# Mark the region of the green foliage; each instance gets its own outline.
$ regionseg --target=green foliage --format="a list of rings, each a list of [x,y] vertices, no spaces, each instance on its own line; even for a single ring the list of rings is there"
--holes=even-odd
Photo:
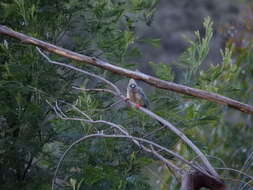
[[[217,65],[211,65],[209,69],[205,72],[200,72],[200,86],[208,91],[213,92],[219,93],[223,93],[224,95],[229,94],[234,92],[235,93],[239,90],[236,83],[231,83],[231,81],[235,81],[238,77],[239,73],[239,69],[237,65],[233,63],[232,58],[232,52],[230,49],[226,48],[224,53],[221,51],[222,56],[223,60],[221,64]]]
[[[135,33],[135,28],[138,21],[145,21],[146,23],[150,22],[152,16],[153,16],[155,8],[154,7],[158,0],[138,1],[118,1],[100,0],[96,1],[86,0],[84,1],[72,1],[65,3],[65,9],[70,10],[77,6],[80,9],[72,16],[75,22],[78,22],[79,29],[83,33],[79,33],[78,37],[74,37],[76,44],[77,51],[84,51],[85,54],[89,54],[98,57],[98,55],[103,58],[107,59],[116,64],[121,63],[131,55],[136,54],[137,49],[131,45],[138,39]],[[79,19],[83,19],[81,23]]]
[[[184,76],[180,82],[199,88],[212,91],[217,83],[219,85],[221,83],[217,82],[218,72],[222,75],[225,75],[224,72],[231,73],[231,71],[221,65],[231,65],[231,54],[229,49],[226,50],[224,54],[222,54],[223,58],[223,63],[215,66],[211,66],[207,71],[201,70],[201,66],[208,54],[209,48],[209,44],[213,34],[212,23],[211,19],[208,16],[205,20],[203,25],[205,29],[205,35],[201,38],[199,31],[195,31],[195,40],[187,39],[190,45],[182,56],[181,55],[180,64],[177,64],[177,67],[181,68],[181,70],[185,70],[182,75]],[[218,122],[217,113],[219,110],[218,106],[208,102],[205,102],[202,100],[193,99],[192,97],[186,97],[188,100],[184,103],[182,102],[184,97],[180,97],[170,92],[165,92],[163,97],[154,95],[156,99],[152,99],[154,100],[157,108],[163,117],[167,118],[183,128],[189,128],[212,124]],[[162,79],[166,80],[173,81],[175,77],[170,66],[164,64],[156,69],[156,74]],[[219,86],[218,89],[221,90],[227,83],[222,86]],[[214,73],[214,69],[217,69],[216,74]],[[155,67],[155,63],[151,65]],[[222,81],[224,79],[220,76]]]
[[[1,171],[0,180],[3,188],[7,188],[10,183],[16,190],[15,185],[22,187],[28,185],[24,182],[31,176],[35,174],[36,165],[33,164],[35,159],[40,159],[40,155],[44,144],[50,142],[55,135],[55,133],[52,129],[48,119],[51,114],[51,110],[44,100],[48,99],[62,97],[70,101],[75,97],[67,93],[70,86],[69,81],[75,78],[69,74],[65,75],[57,74],[57,68],[53,66],[41,63],[39,57],[33,48],[24,46],[14,42],[5,40],[0,47],[0,56],[4,58],[0,60],[0,115],[4,120],[6,125],[3,128],[1,125],[1,138],[0,145],[1,149],[0,153]],[[17,8],[20,8],[20,12],[27,21],[35,18],[24,14],[23,5],[21,1],[15,1]],[[49,182],[40,179],[35,175],[34,179],[38,179],[35,183],[42,183]],[[37,175],[49,175],[38,172]],[[36,33],[31,30],[30,33]]]
[[[33,47],[29,47],[11,39],[0,36],[0,43],[0,175],[1,189],[50,189],[50,181],[56,165],[61,155],[72,142],[87,134],[102,132],[110,135],[118,132],[104,124],[91,124],[81,121],[68,121],[58,118],[45,100],[53,104],[57,100],[59,106],[68,117],[84,117],[65,102],[73,104],[79,109],[83,111],[95,120],[101,119],[122,125],[132,135],[140,137],[148,135],[147,139],[152,140],[168,148],[175,149],[189,160],[195,158],[195,154],[181,142],[177,136],[165,129],[152,133],[160,124],[137,110],[119,105],[110,106],[116,101],[112,95],[106,93],[88,92],[81,92],[71,89],[72,85],[88,88],[107,88],[103,83],[69,70],[51,65],[43,60]],[[133,0],[129,1],[115,0],[89,0],[55,1],[47,0],[43,1],[31,0],[2,0],[0,4],[0,17],[1,23],[9,26],[16,30],[84,54],[97,57],[126,68],[134,66],[126,62],[135,56],[141,56],[140,52],[134,45],[137,40],[159,48],[159,39],[141,39],[134,33],[137,22],[144,22],[149,25],[153,17],[158,0]],[[158,89],[153,89],[149,95],[151,105],[150,109],[167,119],[186,134],[206,154],[220,156],[230,166],[240,167],[249,154],[250,146],[246,144],[252,140],[251,129],[252,117],[248,117],[226,107],[203,100]],[[89,189],[145,190],[153,188],[151,176],[144,168],[158,162],[151,155],[144,153],[128,140],[98,138],[89,140],[74,147],[65,159],[59,173],[59,177],[64,185],[63,189],[72,189],[76,190]],[[202,37],[197,30],[194,39],[188,39],[189,46],[176,65],[180,72],[179,82],[186,85],[235,98],[248,102],[252,99],[252,46],[240,49],[230,44],[221,52],[222,62],[210,64],[206,62],[213,33],[211,18],[206,18],[203,25],[205,32]],[[157,77],[164,80],[175,81],[178,74],[171,65],[163,63],[157,64],[149,63]],[[51,55],[52,59],[67,62],[102,76],[114,82],[121,77],[113,75],[106,71]],[[156,188],[165,189],[169,184],[171,189],[178,189],[169,173],[165,172],[161,178],[167,179]],[[247,161],[243,169],[248,170],[251,161]],[[177,162],[172,156],[163,154],[167,158]],[[239,120],[235,121],[230,115],[235,115]],[[239,149],[240,155],[234,150]]]
[[[249,142],[252,137],[252,116],[212,103],[190,97],[179,97],[171,93],[167,93],[164,97],[159,97],[155,96],[156,107],[162,115],[182,129],[201,150],[207,154],[220,158],[225,162],[226,166],[219,162],[214,158],[210,158],[211,162],[218,167],[231,167],[248,173],[252,172],[249,166],[252,161],[252,148]],[[228,39],[225,51],[221,50],[222,62],[218,64],[209,64],[203,68],[202,64],[208,64],[204,61],[208,54],[209,44],[212,34],[212,22],[207,18],[204,23],[205,31],[205,36],[201,37],[197,31],[195,34],[195,40],[190,40],[190,46],[181,58],[180,63],[177,67],[185,71],[181,82],[196,88],[202,89],[237,99],[240,101],[252,104],[252,58],[252,27],[247,24],[252,22],[252,17],[248,16],[244,23],[233,26],[236,33]],[[182,145],[179,151],[187,157],[193,157],[192,152],[186,146]],[[218,171],[227,177],[231,176],[234,178],[247,179],[234,172]],[[234,185],[234,189],[247,188],[243,182],[238,185]],[[164,73],[160,75],[156,72],[160,78],[164,77]]]
[[[205,35],[203,38],[201,37],[199,31],[194,32],[196,40],[186,39],[190,45],[185,52],[181,57],[181,63],[185,65],[187,69],[187,72],[185,72],[185,81],[187,85],[191,85],[195,83],[196,78],[198,77],[198,73],[201,65],[207,56],[209,51],[209,44],[211,39],[213,35],[213,30],[212,26],[213,24],[210,17],[207,17],[204,21]]]
[[[174,81],[174,72],[173,74],[172,69],[170,65],[162,63],[158,65],[156,63],[150,62],[149,63],[154,71],[155,71],[156,75],[158,75],[160,79],[170,81]]]
[[[252,51],[252,40],[253,38],[252,33],[253,29],[251,24],[252,20],[252,2],[244,12],[240,22],[234,24],[226,28],[225,29],[224,33],[227,37],[226,45],[233,48],[233,61],[236,68],[237,77],[232,83],[239,91],[237,89],[236,93],[231,93],[231,95],[242,101],[252,105],[253,94],[252,93],[253,62]],[[220,153],[228,162],[230,166],[238,169],[247,173],[252,173],[252,167],[248,166],[252,163],[251,155],[252,151],[252,147],[249,142],[251,141],[252,137],[252,126],[253,120],[252,116],[243,114],[239,114],[235,115],[231,112],[227,112],[227,120],[224,121],[224,127],[218,132],[225,134],[225,138],[227,139],[224,143],[223,147],[229,151],[227,152]],[[238,189],[247,188],[249,187],[244,185],[246,184],[240,183],[234,187]],[[246,178],[238,174],[232,175],[241,179],[245,180]],[[233,114],[235,118],[229,116]],[[229,35],[232,33],[234,35]],[[225,128],[228,127],[229,129]]]
[[[56,118],[53,111],[45,100],[52,102],[58,99],[73,103],[95,119],[116,117],[116,111],[114,115],[102,114],[101,105],[106,106],[112,102],[111,97],[102,94],[78,93],[70,88],[74,84],[81,84],[85,87],[91,85],[103,88],[104,85],[72,71],[51,65],[43,60],[33,47],[29,47],[12,39],[1,36],[0,41],[0,144],[0,175],[1,189],[28,189],[32,188],[41,189],[49,189],[51,177],[59,156],[69,143],[85,134],[89,134],[106,127],[102,125],[95,126],[82,122],[64,122]],[[48,0],[43,1],[33,0],[2,0],[0,4],[0,22],[16,30],[40,39],[48,41],[85,54],[109,60],[116,64],[124,64],[126,60],[134,55],[140,55],[138,49],[133,46],[134,42],[139,39],[135,34],[135,26],[137,22],[145,22],[149,24],[153,16],[157,0],[143,1],[97,0],[52,1]],[[114,147],[118,142],[114,140],[103,141],[95,140],[76,150],[77,161],[83,158],[83,162],[78,162],[78,166],[84,173],[72,177],[70,183],[72,188],[83,189],[148,189],[145,178],[140,173],[140,167],[145,163],[139,155],[135,158],[129,157],[136,150],[125,141]],[[76,63],[71,63],[105,76],[109,75],[103,71]],[[58,102],[67,114],[75,116],[75,111],[66,109],[63,102]],[[65,173],[71,173],[72,163],[70,160],[65,169]],[[60,57],[52,56],[52,59],[64,61]],[[127,152],[120,154],[123,147]]]

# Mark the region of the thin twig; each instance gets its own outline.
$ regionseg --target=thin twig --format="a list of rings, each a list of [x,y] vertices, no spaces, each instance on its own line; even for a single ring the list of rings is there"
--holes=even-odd
[[[204,155],[209,158],[213,158],[217,160],[222,163],[222,165],[225,167],[223,168],[227,168],[227,167],[225,163],[222,159],[215,156],[209,155]],[[197,156],[190,161],[193,162],[200,157],[198,156]]]
[[[163,126],[161,127],[156,129],[142,137],[145,138],[146,138],[152,135],[165,128],[167,127]]]
[[[90,91],[101,92],[106,92],[110,93],[114,95],[118,95],[116,94],[115,93],[115,92],[111,90],[107,89],[100,89],[94,88],[96,89],[92,88],[94,89],[81,88],[73,86],[72,88],[78,90],[90,92]]]
[[[58,101],[70,106],[71,107],[85,117],[90,120],[93,120],[89,115],[79,109],[79,108],[72,104],[65,101],[59,100]]]
[[[227,170],[236,172],[241,174],[251,179],[252,180],[253,180],[253,176],[251,176],[246,173],[239,170],[238,170],[231,168],[216,168],[214,169],[221,170]]]
[[[60,62],[54,61],[52,60],[44,53],[37,47],[36,46],[37,51],[50,63],[57,65],[63,66],[71,69],[85,74],[89,76],[94,77],[104,82],[113,88],[117,94],[121,94],[121,93],[117,87],[112,83],[104,78],[92,73],[85,71],[84,70],[71,65]]]
[[[23,181],[25,179],[26,175],[27,174],[29,170],[32,165],[33,159],[34,158],[31,154],[30,152],[29,154],[30,158],[29,159],[27,166],[26,165],[22,178]]]
[[[242,186],[243,187],[238,190],[242,190],[248,186],[252,181],[253,180],[250,180]]]
[[[170,162],[158,153],[153,147],[152,145],[151,147],[152,153],[155,155],[161,160],[166,163],[167,166],[174,171],[176,171],[178,173],[182,172],[181,171],[181,169],[177,167]]]

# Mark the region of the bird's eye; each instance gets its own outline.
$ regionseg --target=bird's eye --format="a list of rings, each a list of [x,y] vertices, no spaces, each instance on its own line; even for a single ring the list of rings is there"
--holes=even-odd
[[[137,86],[135,84],[131,84],[130,86],[131,88],[135,88]]]

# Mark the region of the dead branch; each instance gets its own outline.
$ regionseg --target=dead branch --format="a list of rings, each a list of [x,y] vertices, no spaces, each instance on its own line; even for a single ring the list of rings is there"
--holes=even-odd
[[[149,153],[153,153],[156,157],[162,161],[175,173],[181,176],[183,175],[182,170],[170,161],[165,158],[160,154],[149,148],[145,146],[138,141],[141,141],[146,143],[150,142],[153,145],[157,147],[163,147],[159,145],[150,141],[145,140],[145,139],[141,140],[135,137],[129,135],[129,134],[125,129],[125,128],[121,126],[107,121],[101,120],[92,120],[87,114],[83,112],[73,105],[69,104],[72,107],[77,111],[89,119],[73,118],[67,117],[60,108],[56,101],[56,106],[52,106],[52,104],[51,103],[47,101],[48,104],[52,107],[55,112],[61,119],[66,120],[83,121],[89,123],[96,124],[101,123],[109,126],[118,130],[124,135],[133,141],[133,143],[134,143],[145,151]],[[176,153],[168,149],[164,148],[163,152],[164,151],[171,154],[183,162],[189,165],[197,170],[201,172],[206,173],[206,175],[210,175],[209,174],[194,165]],[[62,156],[59,162],[54,175],[52,184],[52,188],[53,190],[55,181],[60,165],[63,160],[63,159],[67,153],[73,146],[71,145],[65,152]],[[75,142],[72,144],[76,144],[80,142],[79,140]],[[98,134],[103,134],[103,132],[102,132]]]
[[[157,144],[151,141],[144,139],[132,136],[122,135],[113,135],[102,134],[97,133],[99,134],[91,134],[83,137],[79,139],[70,145],[63,154],[60,159],[57,165],[52,182],[52,190],[54,190],[55,179],[56,179],[59,170],[62,162],[69,151],[76,145],[88,139],[93,138],[99,137],[102,138],[124,138],[132,140],[135,140],[139,142],[144,142],[155,147],[160,148],[167,152],[172,153],[174,153],[168,149]],[[197,170],[201,174],[204,176],[207,176],[215,181],[217,180],[215,179],[204,171],[192,164],[188,161],[183,158],[175,153],[175,155],[179,156],[178,158],[181,157],[181,159],[180,160],[189,165],[193,168]],[[181,174],[180,173],[180,169],[172,163],[170,162],[157,152],[155,152],[151,150],[150,152],[154,154],[157,158],[164,162],[164,160],[166,160],[166,164],[170,163],[169,167],[170,166],[174,166],[170,169],[175,169],[177,173]],[[150,149],[147,148],[147,150],[150,150]]]
[[[116,95],[114,91],[107,89],[99,89],[95,88],[97,89],[91,88],[93,89],[81,88],[73,86],[72,88],[78,90],[90,92],[92,91],[95,92],[93,91],[98,92],[105,92],[110,93],[114,95]]]
[[[193,150],[199,157],[202,161],[206,167],[209,173],[205,172],[205,173],[211,177],[211,176],[217,179],[217,180],[221,180],[218,174],[209,162],[207,158],[205,156],[193,142],[187,137],[182,132],[169,122],[147,109],[139,106],[139,110],[150,116],[152,118],[158,121],[163,124],[163,125],[181,138],[187,145],[193,149]],[[59,62],[53,61],[48,57],[38,48],[37,49],[42,56],[47,59],[48,62],[54,64],[66,67],[82,73],[87,74],[90,76],[94,77],[104,82],[110,86],[114,88],[116,95],[122,99],[123,100],[128,102],[132,107],[136,107],[135,103],[132,102],[126,98],[116,86],[106,79],[93,73],[88,72],[74,66]],[[84,120],[80,118],[76,118],[72,120],[84,121]],[[68,117],[60,110],[59,110],[64,117]],[[85,120],[86,122],[90,122],[91,121]]]
[[[21,33],[15,31],[3,25],[0,25],[0,34],[6,35],[20,40],[24,43],[34,45],[38,47],[42,48],[47,51],[60,55],[67,58],[96,66],[113,72],[121,75],[136,79],[141,80],[155,87],[168,90],[187,95],[193,96],[207,100],[213,102],[231,107],[246,113],[253,114],[253,106],[246,104],[240,102],[227,97],[221,95],[190,87],[159,79],[146,74],[141,73],[137,71],[133,71],[119,67],[93,57],[91,57],[74,52],[51,44],[37,39]]]
[[[52,104],[48,102],[47,102],[53,109],[57,115],[57,116],[63,120],[80,121],[93,124],[97,124],[101,123],[116,129],[124,135],[130,137],[132,137],[134,143],[142,148],[143,148],[138,141],[143,141],[141,142],[147,143],[157,148],[159,148],[159,151],[164,151],[170,154],[176,158],[187,164],[198,171],[199,171],[208,175],[210,175],[204,171],[201,170],[190,162],[184,159],[183,157],[176,153],[166,148],[151,141],[145,139],[132,136],[128,133],[126,129],[122,126],[108,121],[102,120],[83,119],[78,117],[67,117],[60,108],[56,102],[56,106],[52,106]],[[153,152],[153,154],[155,150],[150,149],[146,149],[147,152]],[[73,105],[73,108],[76,108],[76,110],[79,110],[83,115],[84,113]]]

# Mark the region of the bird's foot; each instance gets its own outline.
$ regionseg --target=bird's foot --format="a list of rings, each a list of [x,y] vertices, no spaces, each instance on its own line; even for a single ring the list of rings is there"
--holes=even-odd
[[[135,106],[138,110],[141,106],[140,104],[135,104]]]

